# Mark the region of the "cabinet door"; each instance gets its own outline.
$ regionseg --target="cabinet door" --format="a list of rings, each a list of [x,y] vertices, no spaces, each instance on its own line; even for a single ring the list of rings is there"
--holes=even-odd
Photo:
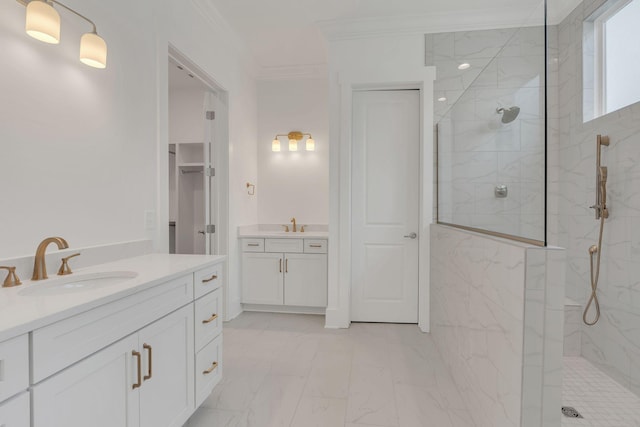
[[[0,427],[30,427],[30,409],[29,392],[23,392],[23,393],[7,401],[0,405]]]
[[[132,352],[138,348],[137,335],[132,335],[111,345],[80,362],[34,386],[32,392],[33,427],[137,427],[139,423],[138,390],[133,388],[137,375],[137,361]]]
[[[279,305],[283,305],[283,284],[284,256],[280,253],[244,253],[242,265],[242,303],[249,303]]]
[[[327,256],[323,254],[285,254],[285,263],[284,300],[285,305],[320,307],[326,307],[327,303]]]
[[[194,335],[193,305],[191,304],[151,324],[139,332],[139,345],[143,360],[143,371],[144,379],[140,391],[140,427],[181,427],[194,410]]]

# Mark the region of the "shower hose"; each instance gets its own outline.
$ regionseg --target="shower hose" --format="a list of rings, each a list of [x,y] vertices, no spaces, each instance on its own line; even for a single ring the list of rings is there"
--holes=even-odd
[[[591,326],[595,325],[599,320],[601,313],[597,293],[600,270],[602,245],[605,217],[603,213],[600,218],[598,245],[594,245],[589,248],[590,264],[590,270],[591,292],[588,302],[583,313],[583,321],[586,325]],[[587,315],[592,304],[594,305],[596,312],[595,316],[592,321],[587,321]],[[594,267],[594,265],[594,256],[595,254],[596,262]]]

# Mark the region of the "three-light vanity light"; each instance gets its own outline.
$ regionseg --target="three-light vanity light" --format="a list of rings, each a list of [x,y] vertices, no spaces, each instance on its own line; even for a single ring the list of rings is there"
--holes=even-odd
[[[315,151],[315,141],[310,133],[304,133],[297,131],[292,131],[287,134],[279,134],[275,136],[272,142],[272,152],[281,152],[281,146],[279,137],[287,137],[289,141],[289,151],[298,151],[298,142],[302,140],[305,136],[309,137],[306,140],[305,147],[306,151]]]
[[[67,6],[56,0],[16,0],[20,3],[26,6],[26,22],[25,29],[27,34],[36,39],[49,44],[58,44],[60,41],[60,16],[53,6],[55,4],[78,16],[92,25],[92,31],[82,35],[80,42],[80,61],[89,66],[102,69],[106,68],[107,52],[107,46],[105,41],[97,34],[96,25],[89,19]]]

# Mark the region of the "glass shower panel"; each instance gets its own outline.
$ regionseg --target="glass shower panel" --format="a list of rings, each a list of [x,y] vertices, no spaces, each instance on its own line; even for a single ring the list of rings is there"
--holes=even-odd
[[[504,29],[435,34],[427,36],[428,54],[431,47],[433,63],[438,69],[439,78],[435,83],[438,147],[438,222],[506,236],[541,244],[545,244],[545,125],[546,64],[545,27],[541,24],[514,29]]]

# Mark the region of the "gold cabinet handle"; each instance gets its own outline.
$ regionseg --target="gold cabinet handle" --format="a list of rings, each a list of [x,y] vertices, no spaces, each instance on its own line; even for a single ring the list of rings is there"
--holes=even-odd
[[[217,314],[213,314],[210,318],[207,319],[202,321],[202,324],[207,324],[212,322],[218,318],[218,316]]]
[[[280,257],[279,262],[279,272],[282,273],[282,260]]]
[[[213,275],[208,279],[204,279],[203,278],[202,283],[207,283],[212,281],[218,278],[219,277],[215,274]]]
[[[132,388],[135,389],[141,387],[142,383],[142,376],[141,369],[142,371],[141,360],[141,353],[137,351],[133,350],[135,351],[132,351],[132,355],[137,358],[137,383],[134,383]]]
[[[148,351],[148,374],[143,377],[144,381],[146,381],[152,378],[152,362],[153,358],[152,353],[152,347],[149,345],[145,343],[144,345],[143,343],[143,348]]]
[[[203,372],[204,375],[207,375],[213,372],[218,366],[218,362],[213,362],[212,366],[208,369],[204,371]]]
[[[315,244],[310,244],[312,245],[308,245],[312,248],[321,248],[322,246],[323,245]]]
[[[285,262],[285,273],[288,273],[288,259],[286,259]]]

